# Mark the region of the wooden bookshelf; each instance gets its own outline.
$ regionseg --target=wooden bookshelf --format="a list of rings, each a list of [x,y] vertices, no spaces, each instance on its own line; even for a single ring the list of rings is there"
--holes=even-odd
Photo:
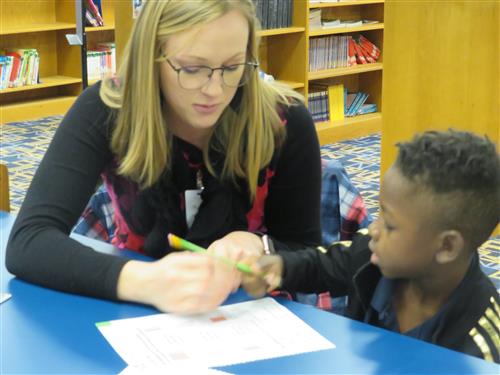
[[[35,85],[23,86],[11,88],[0,90],[0,94],[18,92],[41,89],[49,87],[54,87],[73,84],[77,83],[81,83],[82,79],[80,78],[69,77],[61,76],[48,76],[46,77],[40,77],[40,83]]]
[[[346,6],[355,6],[371,4],[377,4],[384,3],[384,0],[354,0],[352,1],[330,2],[324,2],[318,3],[310,2],[309,7],[310,9],[319,8],[345,7]]]
[[[76,28],[75,23],[61,22],[47,22],[49,23],[44,23],[28,25],[27,26],[23,25],[4,26],[0,26],[0,35],[4,36],[5,35],[19,34],[28,33],[41,32],[63,30],[68,30]]]
[[[317,132],[322,144],[327,144],[347,139],[360,137],[380,131],[380,126],[382,117],[380,112],[352,117],[347,117],[343,120],[339,121],[324,122],[316,123]]]
[[[314,29],[309,32],[309,37],[320,36],[350,33],[355,33],[373,30],[379,30],[384,28],[384,26],[381,22],[377,24],[369,24],[361,26],[356,27],[332,28],[328,28]]]
[[[280,35],[286,34],[301,33],[305,31],[305,27],[287,27],[289,28],[284,28],[272,29],[262,30],[258,31],[257,35],[261,37],[265,37],[269,36]]]
[[[82,90],[81,46],[70,46],[67,41],[65,35],[76,33],[75,1],[48,0],[40,1],[18,0],[0,1],[0,50],[35,48],[40,56],[39,77],[40,83],[35,85],[17,87],[0,90],[0,124],[15,121],[20,121],[34,119],[44,116],[64,114]],[[86,27],[87,45],[114,40],[114,0],[102,0],[104,27]]]
[[[383,66],[382,63],[373,63],[369,64],[363,65],[358,65],[350,67],[345,67],[333,69],[324,70],[309,72],[309,81],[321,80],[335,77],[352,75],[357,74],[373,71],[377,71],[382,70]]]
[[[310,86],[318,84],[323,85],[342,84],[351,92],[363,91],[369,94],[368,102],[377,104],[378,112],[370,114],[348,117],[341,121],[333,121],[316,123],[320,143],[324,144],[366,135],[381,131],[382,122],[382,86],[383,56],[384,8],[384,0],[360,0],[325,3],[310,3],[306,6],[309,20],[309,10],[321,8],[323,18],[346,20],[358,20],[365,19],[378,21],[378,23],[362,25],[358,27],[340,28],[310,29],[306,27],[308,42],[312,38],[338,34],[353,35],[363,34],[383,51],[378,62],[364,65],[308,72],[307,76],[308,84],[308,93]]]
[[[301,82],[296,82],[281,80],[282,81],[278,81],[287,85],[293,89],[300,89],[304,88],[305,84]]]

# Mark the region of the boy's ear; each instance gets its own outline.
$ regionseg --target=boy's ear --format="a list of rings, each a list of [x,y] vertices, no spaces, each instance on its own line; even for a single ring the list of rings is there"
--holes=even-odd
[[[455,230],[447,230],[442,232],[438,235],[439,247],[437,252],[435,256],[436,260],[439,264],[443,264],[451,262],[457,259],[465,250],[465,242],[463,236],[459,231]]]

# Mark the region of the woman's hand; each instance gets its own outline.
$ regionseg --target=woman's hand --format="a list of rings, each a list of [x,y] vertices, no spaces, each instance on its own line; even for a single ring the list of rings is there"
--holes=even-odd
[[[119,278],[117,290],[118,298],[125,300],[152,305],[161,311],[185,314],[192,314],[208,312],[216,308],[225,301],[231,291],[228,279],[233,272],[231,267],[207,254],[202,254],[186,252],[180,252],[171,254],[155,262],[130,261],[123,268]]]
[[[208,247],[207,251],[217,257],[222,257],[227,259],[234,263],[250,257],[260,257],[263,252],[263,245],[259,236],[249,232],[239,231],[235,231],[214,242]],[[229,288],[229,292],[235,292],[239,287],[241,283],[241,273],[234,267],[228,267],[224,272],[223,278],[226,278]]]

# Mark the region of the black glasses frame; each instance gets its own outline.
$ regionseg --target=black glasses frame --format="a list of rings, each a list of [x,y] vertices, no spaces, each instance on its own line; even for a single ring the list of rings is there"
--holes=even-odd
[[[214,68],[204,65],[195,65],[176,67],[173,64],[166,56],[162,56],[163,60],[167,62],[169,65],[177,74],[179,85],[183,88],[187,90],[196,90],[202,87],[208,83],[211,79],[215,71],[220,70],[221,72],[222,81],[226,86],[231,87],[238,87],[243,86],[246,82],[240,83],[236,86],[231,86],[226,83],[224,79],[224,72],[229,68],[236,66],[243,66],[252,68],[256,68],[260,65],[256,62],[248,62],[236,64],[231,64],[231,65]],[[180,77],[180,73],[185,69],[190,67],[203,68],[209,69],[211,71],[206,82],[199,87],[190,89],[184,87],[181,83]]]

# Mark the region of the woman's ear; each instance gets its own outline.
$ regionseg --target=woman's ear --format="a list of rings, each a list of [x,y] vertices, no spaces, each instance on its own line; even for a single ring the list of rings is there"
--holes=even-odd
[[[465,242],[463,236],[460,231],[454,230],[447,230],[442,232],[438,235],[439,247],[435,255],[437,263],[442,264],[449,263],[456,260],[465,250]]]

